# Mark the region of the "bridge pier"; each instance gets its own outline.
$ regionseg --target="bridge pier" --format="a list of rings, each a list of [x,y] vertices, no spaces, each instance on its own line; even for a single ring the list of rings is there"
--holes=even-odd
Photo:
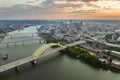
[[[11,34],[11,40],[13,38]]]
[[[15,47],[17,47],[17,44],[15,42]]]
[[[35,34],[32,34],[32,38],[34,35]]]
[[[24,47],[24,42],[22,44]]]
[[[41,40],[39,40],[39,44],[41,44]]]
[[[18,66],[16,66],[15,69],[17,72],[20,70]]]
[[[7,42],[7,47],[9,47],[9,44]]]
[[[35,65],[37,63],[36,60],[34,60],[30,62],[32,63],[30,64]]]

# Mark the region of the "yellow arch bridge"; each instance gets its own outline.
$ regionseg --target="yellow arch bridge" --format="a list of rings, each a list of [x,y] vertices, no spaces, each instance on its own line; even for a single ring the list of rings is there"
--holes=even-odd
[[[32,58],[36,59],[47,49],[52,46],[60,46],[62,48],[67,48],[65,47],[58,43],[59,44],[53,43],[48,43],[50,44],[46,44],[39,48],[32,54]]]
[[[37,63],[36,62],[35,60],[42,56],[42,55],[46,55],[44,54],[42,54],[45,50],[52,46],[60,46],[57,48],[53,49],[50,51],[48,51],[49,54],[54,53],[60,50],[62,50],[69,46],[74,46],[80,44],[85,43],[85,41],[78,41],[65,45],[64,46],[58,43],[59,44],[53,43],[45,44],[39,48],[30,56],[26,58],[16,61],[6,64],[2,66],[0,66],[0,72],[3,72],[8,70],[12,68],[16,68],[14,69],[19,70],[19,67],[17,67],[26,63],[31,62],[33,64]]]

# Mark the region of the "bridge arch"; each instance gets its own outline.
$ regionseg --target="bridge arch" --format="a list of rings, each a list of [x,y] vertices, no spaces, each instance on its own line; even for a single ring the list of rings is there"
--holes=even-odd
[[[48,43],[50,44],[45,44],[36,50],[32,55],[33,58],[36,59],[47,49],[50,47],[54,46],[58,46],[64,48],[66,48],[64,46],[58,43],[59,44],[55,43]]]

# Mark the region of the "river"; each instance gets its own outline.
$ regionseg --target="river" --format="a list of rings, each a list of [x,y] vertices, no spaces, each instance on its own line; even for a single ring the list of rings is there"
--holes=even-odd
[[[6,71],[2,73],[0,73],[0,80],[118,80],[120,79],[120,75],[119,73],[115,73],[108,70],[109,71],[105,71],[101,69],[99,70],[92,67],[82,62],[78,59],[75,59],[68,56],[64,54],[60,54],[58,51],[57,53],[41,58],[37,60],[37,64],[34,66],[29,63],[28,63],[24,65],[20,66],[20,70],[21,71],[17,72],[13,69]],[[17,60],[28,56],[32,54],[36,49],[42,45],[44,44],[42,42],[41,44],[37,41],[32,41],[28,43],[25,43],[25,45],[22,45],[22,43],[17,44],[17,47],[15,47],[13,43],[13,46],[12,43],[9,47],[3,46],[1,46],[1,53],[4,52],[6,52],[9,56],[10,57],[6,60],[0,60],[0,65],[1,65]],[[8,40],[9,41],[10,41],[10,37],[8,35],[3,41],[3,42]],[[21,33],[19,32],[15,31],[10,33],[14,35],[13,37],[15,36],[14,33]],[[33,30],[33,26],[31,27],[27,28],[31,30]],[[17,39],[24,39],[22,38],[17,36]],[[28,39],[28,34],[24,34],[24,36],[26,35]],[[23,31],[20,32],[23,33]],[[35,37],[37,37],[36,35]],[[34,28],[35,30],[35,27]]]
[[[33,39],[41,39],[36,33],[37,33],[36,26],[31,26],[31,27],[26,28],[23,30],[19,30],[13,31],[8,33],[8,37],[7,35],[1,43],[0,46],[0,57],[1,59],[1,55],[4,54],[8,53],[6,54],[8,54],[8,58],[9,59],[5,60],[0,59],[0,64],[1,65],[14,61],[24,58],[31,55],[34,51],[42,45],[45,43],[43,42],[45,41],[41,40],[41,43],[39,43],[39,40],[36,40]],[[2,44],[5,43],[6,43],[9,42],[8,47],[7,44]],[[29,40],[26,42],[24,41]],[[37,26],[37,27],[41,27],[39,26]],[[30,41],[33,40],[35,40],[34,41]],[[11,37],[12,34],[12,39]],[[12,43],[15,42],[17,43]]]

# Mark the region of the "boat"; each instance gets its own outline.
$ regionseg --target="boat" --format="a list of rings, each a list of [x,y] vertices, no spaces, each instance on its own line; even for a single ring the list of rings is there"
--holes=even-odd
[[[7,59],[8,58],[8,54],[2,54],[2,59]]]

